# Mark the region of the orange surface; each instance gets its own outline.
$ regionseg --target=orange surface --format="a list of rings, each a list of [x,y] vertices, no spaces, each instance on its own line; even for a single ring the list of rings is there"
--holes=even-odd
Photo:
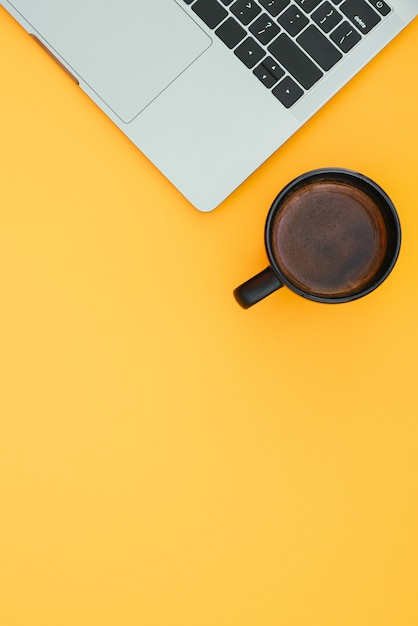
[[[0,350],[0,624],[4,626],[412,626],[418,623],[418,401],[417,397],[418,309],[418,155],[418,21],[408,28],[214,213],[197,213],[29,37],[0,8],[0,160],[0,269],[1,273]],[[264,267],[263,230],[266,213],[277,192],[293,177],[309,169],[330,165],[357,169],[378,181],[395,201],[403,227],[403,246],[397,266],[385,284],[368,297],[350,304],[330,306],[308,302],[284,289],[248,311],[241,310],[230,295],[235,286]]]

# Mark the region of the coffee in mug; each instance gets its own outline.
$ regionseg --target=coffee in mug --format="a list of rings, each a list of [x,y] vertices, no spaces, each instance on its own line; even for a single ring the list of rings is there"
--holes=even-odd
[[[239,304],[246,309],[285,284],[298,294],[315,301],[330,303],[345,302],[364,296],[381,284],[393,268],[399,252],[401,233],[399,219],[393,204],[385,192],[369,178],[352,171],[332,168],[317,170],[303,175],[291,182],[275,199],[268,215],[265,232],[265,243],[270,266],[235,290],[234,294]]]

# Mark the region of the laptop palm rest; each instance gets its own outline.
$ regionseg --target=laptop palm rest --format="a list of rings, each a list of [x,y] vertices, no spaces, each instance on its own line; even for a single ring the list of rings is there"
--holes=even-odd
[[[147,5],[129,0],[113,0],[105,2],[101,0],[48,0],[12,0],[11,4],[29,22],[36,37],[42,38],[52,51],[68,65],[72,72],[89,86],[123,122],[129,123],[211,45],[211,40],[174,0],[151,1]],[[162,11],[167,14],[161,20]]]

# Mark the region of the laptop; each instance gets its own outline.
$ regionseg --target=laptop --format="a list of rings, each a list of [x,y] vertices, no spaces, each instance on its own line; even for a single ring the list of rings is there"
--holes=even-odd
[[[199,211],[211,211],[225,199],[418,14],[418,0],[1,0],[3,6],[59,63],[74,79],[82,89]]]

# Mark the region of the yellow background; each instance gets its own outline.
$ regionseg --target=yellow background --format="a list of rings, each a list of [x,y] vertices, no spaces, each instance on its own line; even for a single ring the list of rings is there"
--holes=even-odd
[[[5,626],[410,626],[418,625],[418,382],[418,175],[418,21],[411,25],[214,213],[204,215],[194,210],[30,38],[0,8],[0,179],[0,625]],[[396,203],[403,228],[403,249],[392,275],[375,293],[351,304],[330,306],[308,302],[284,289],[245,312],[232,299],[232,288],[266,266],[262,234],[267,210],[278,191],[295,176],[309,169],[331,165],[359,170],[381,184]]]

